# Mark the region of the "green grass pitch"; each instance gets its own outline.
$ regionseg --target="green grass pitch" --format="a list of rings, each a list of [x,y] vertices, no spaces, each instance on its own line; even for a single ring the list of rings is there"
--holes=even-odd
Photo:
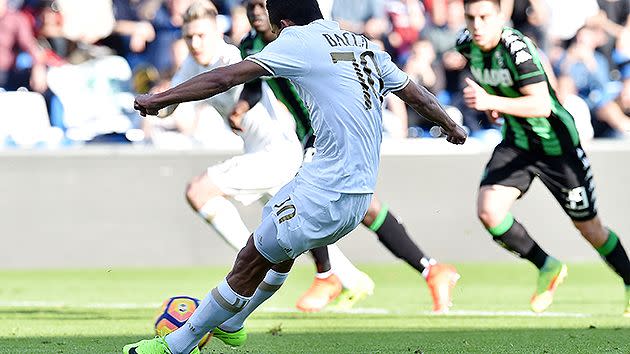
[[[445,316],[430,315],[431,304],[426,286],[417,274],[403,264],[373,265],[362,267],[377,282],[375,294],[357,305],[356,313],[332,313],[304,314],[293,311],[295,301],[312,280],[312,266],[298,265],[285,285],[248,323],[250,339],[241,349],[230,349],[215,339],[201,353],[630,353],[630,319],[622,318],[624,295],[621,281],[601,263],[569,265],[569,278],[558,290],[555,302],[545,316],[534,316],[528,312],[528,302],[534,285],[536,272],[529,264],[518,263],[458,265],[462,278],[456,291],[452,313]],[[157,305],[174,294],[201,297],[226,274],[227,267],[204,268],[19,271],[0,271],[0,353],[120,353],[122,345],[152,336],[152,323]]]

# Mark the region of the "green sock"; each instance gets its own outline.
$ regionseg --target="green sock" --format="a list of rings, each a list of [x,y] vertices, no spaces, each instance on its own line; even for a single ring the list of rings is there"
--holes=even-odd
[[[630,286],[630,261],[618,237],[615,232],[609,229],[609,233],[607,241],[601,246],[597,248],[597,250],[601,256],[606,262],[623,280],[626,286]]]

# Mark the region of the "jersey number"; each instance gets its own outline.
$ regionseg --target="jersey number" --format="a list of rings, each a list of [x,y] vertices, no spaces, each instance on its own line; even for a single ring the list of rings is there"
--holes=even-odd
[[[357,61],[353,52],[336,52],[330,53],[333,63],[336,64],[340,62],[351,62],[358,80],[362,88],[364,99],[365,109],[369,110],[373,108],[370,90],[372,91],[382,105],[383,97],[380,92],[383,90],[384,84],[381,71],[379,67],[376,63],[375,56],[372,51],[365,51],[360,56],[360,63]],[[372,76],[373,70],[368,65],[367,58],[370,58],[378,76],[379,89],[374,88],[375,82]]]
[[[291,199],[289,196],[286,200],[278,204],[274,205],[274,208],[277,209],[276,214],[279,218],[278,223],[280,224],[295,217],[297,211],[294,204],[290,203]],[[281,217],[280,214],[285,214]]]

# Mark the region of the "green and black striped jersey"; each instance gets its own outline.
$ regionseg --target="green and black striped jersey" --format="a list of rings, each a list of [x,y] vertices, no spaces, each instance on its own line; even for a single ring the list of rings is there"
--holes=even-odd
[[[505,121],[503,128],[503,137],[505,142],[522,149],[546,155],[557,156],[574,149],[580,144],[579,137],[573,117],[559,102],[553,89],[550,84],[540,59],[538,51],[530,39],[514,29],[505,27],[502,33],[500,42],[494,49],[488,52],[484,52],[474,43],[468,30],[464,30],[457,41],[456,49],[467,58],[470,69],[475,81],[490,94],[507,97],[516,97],[523,96],[518,89],[527,85],[546,81],[552,101],[552,114],[548,117],[540,117],[524,118],[503,114]]]
[[[269,77],[263,79],[267,83],[274,93],[277,99],[283,103],[295,119],[296,127],[296,133],[301,142],[305,144],[307,140],[313,133],[309,112],[292,83],[288,80],[284,78],[275,78]],[[261,34],[255,31],[251,31],[241,42],[240,46],[241,56],[243,59],[249,56],[260,52],[266,45]]]

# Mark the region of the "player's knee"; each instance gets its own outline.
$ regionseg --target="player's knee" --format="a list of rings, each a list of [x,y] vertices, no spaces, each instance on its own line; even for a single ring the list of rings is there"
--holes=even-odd
[[[213,185],[210,182],[207,176],[203,176],[197,176],[192,179],[187,186],[185,194],[188,202],[195,210],[200,210],[207,201],[218,194],[215,191],[216,188],[212,188]]]
[[[198,184],[196,181],[193,180],[187,185],[185,194],[188,202],[195,210],[199,210],[200,209],[202,205],[198,197],[199,193],[198,192],[199,189]]]
[[[294,261],[293,259],[289,259],[289,260],[283,262],[275,265],[271,268],[275,271],[281,273],[288,273],[291,269],[293,265]]]
[[[381,211],[381,206],[380,202],[375,198],[377,197],[373,197],[369,206],[367,212],[362,221],[362,223],[369,227],[376,219]]]
[[[503,221],[499,211],[492,207],[488,205],[480,205],[477,210],[477,217],[486,228],[495,226],[499,224]],[[505,217],[505,215],[502,216]]]
[[[582,236],[592,244],[596,246],[605,243],[608,236],[608,231],[602,224],[599,218],[595,217],[594,219],[588,221],[578,222],[574,222],[575,227],[578,229]]]

